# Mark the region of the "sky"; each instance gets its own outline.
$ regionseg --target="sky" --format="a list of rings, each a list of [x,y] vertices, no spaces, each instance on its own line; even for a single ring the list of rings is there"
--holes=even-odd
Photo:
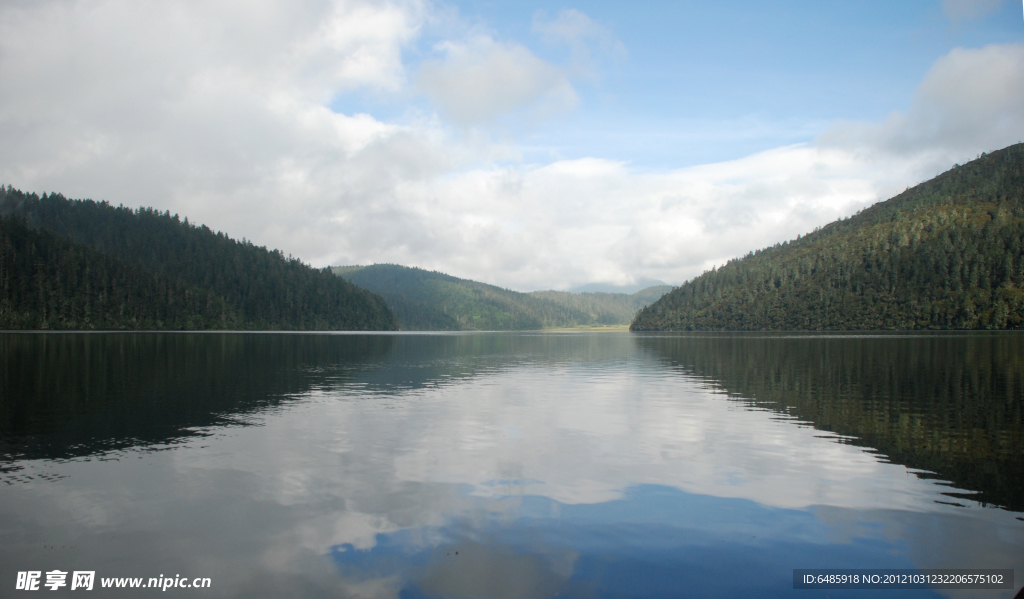
[[[315,266],[392,263],[425,268],[522,291],[568,288],[598,282],[626,285],[647,277],[678,284],[728,260],[824,226],[977,156],[1024,140],[1024,8],[1014,0],[929,0],[837,2],[583,2],[561,5],[528,1],[206,0],[0,0],[0,183],[27,191],[158,208],[300,258]]]

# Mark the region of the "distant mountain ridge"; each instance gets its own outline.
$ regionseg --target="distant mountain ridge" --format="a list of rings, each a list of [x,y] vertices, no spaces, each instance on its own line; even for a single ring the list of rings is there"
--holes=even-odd
[[[578,294],[555,291],[522,293],[433,271],[390,264],[378,264],[370,266],[338,266],[331,269],[339,276],[382,296],[395,314],[404,330],[527,330],[564,327],[627,325],[639,309],[656,299],[671,287],[652,288],[633,294],[584,293]]]
[[[0,206],[5,244],[0,269],[0,328],[98,329],[226,329],[315,330],[394,330],[398,322],[380,297],[341,280],[325,269],[314,269],[300,261],[208,229],[151,208],[132,209],[89,200],[69,200],[58,194],[43,195],[27,194],[9,187],[0,188]]]
[[[639,278],[636,283],[627,285],[619,285],[608,283],[591,283],[570,288],[567,291],[571,293],[592,293],[596,292],[605,293],[620,293],[630,295],[645,289],[653,287],[671,287],[669,284],[657,279]]]
[[[774,330],[884,330],[1001,329],[1024,326],[1024,144],[1016,144],[952,169],[897,196],[793,240],[751,253],[691,280],[640,311],[630,327],[633,331]]]

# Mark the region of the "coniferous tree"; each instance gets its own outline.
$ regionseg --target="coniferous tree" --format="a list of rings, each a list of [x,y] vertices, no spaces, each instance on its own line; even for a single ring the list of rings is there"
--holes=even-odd
[[[38,303],[34,309],[47,311],[39,322],[50,322],[54,317],[67,324],[61,328],[97,328],[102,320],[92,306],[98,291],[90,273],[98,259],[113,260],[134,270],[136,278],[156,276],[167,293],[188,289],[190,294],[200,294],[209,306],[223,306],[224,318],[219,320],[204,315],[206,308],[186,318],[182,312],[170,320],[155,317],[161,312],[156,305],[164,300],[155,295],[134,296],[132,310],[151,315],[144,320],[108,320],[113,328],[229,328],[295,330],[393,330],[398,323],[381,298],[334,276],[328,269],[315,269],[280,252],[233,239],[222,233],[149,208],[132,209],[89,200],[69,200],[58,194],[38,196],[10,188],[0,188],[0,214],[15,218],[26,227],[62,240],[62,251],[88,249],[76,266],[62,262],[65,275],[60,287],[46,287],[54,299]],[[60,261],[60,252],[50,254],[35,272],[45,280],[54,275],[48,262]],[[90,320],[81,320],[76,303],[64,299],[79,297],[89,306]],[[24,276],[20,274],[9,285],[25,286]],[[36,240],[47,247],[57,242]],[[55,308],[62,316],[53,316]]]
[[[960,166],[848,218],[836,221],[803,237],[751,253],[693,279],[639,312],[630,330],[822,330],[1001,329],[1024,326],[1024,167],[1024,145],[1018,144]]]

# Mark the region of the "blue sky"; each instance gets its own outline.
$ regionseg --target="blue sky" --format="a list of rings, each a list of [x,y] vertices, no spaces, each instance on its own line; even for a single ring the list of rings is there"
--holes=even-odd
[[[691,1],[639,3],[593,2],[554,11],[549,3],[493,2],[456,2],[448,5],[467,25],[484,30],[500,40],[514,40],[553,64],[569,64],[572,52],[567,45],[544,40],[534,23],[554,19],[564,10],[580,10],[621,44],[621,53],[592,43],[593,74],[578,80],[579,104],[569,114],[518,132],[522,144],[536,152],[537,158],[594,156],[629,161],[640,168],[671,168],[731,159],[789,144],[811,141],[836,119],[878,121],[894,110],[907,110],[918,83],[936,60],[954,48],[1016,43],[1024,39],[1022,11],[1012,2],[992,3],[988,10],[951,18],[935,0],[900,2],[779,2],[770,4],[733,1],[712,3]],[[335,107],[400,118],[409,102],[358,94],[339,97]],[[418,45],[406,51],[411,66],[431,55],[430,45],[444,34],[428,30]],[[429,111],[429,103],[420,98],[415,107]]]
[[[624,284],[645,276],[679,283],[718,263],[824,225],[975,156],[1024,139],[1024,10],[1011,0],[921,0],[902,2],[749,3],[745,2],[549,3],[337,0],[170,1],[150,6],[119,0],[43,0],[0,5],[0,76],[10,83],[0,94],[0,182],[21,188],[165,209],[301,257],[315,265],[390,262],[419,266],[522,290],[560,288],[602,281]]]

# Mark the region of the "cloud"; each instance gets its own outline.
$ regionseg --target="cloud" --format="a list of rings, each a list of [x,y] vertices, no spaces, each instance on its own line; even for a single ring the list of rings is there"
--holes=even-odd
[[[490,140],[478,125],[519,118],[539,118],[570,109],[577,101],[572,70],[615,40],[578,10],[534,20],[534,31],[550,42],[582,47],[567,68],[545,61],[520,44],[460,30],[436,46],[438,54],[414,72],[402,59],[436,17],[434,6],[418,2],[252,0],[241,12],[233,2],[180,0],[157,3],[53,0],[0,4],[0,168],[0,182],[29,190],[168,209],[225,232],[296,255],[316,265],[391,262],[424,267],[522,290],[562,288],[594,281],[629,283],[643,276],[678,283],[726,260],[800,234],[891,195],[958,162],[1017,141],[1024,128],[1024,48],[1019,44],[955,50],[938,60],[922,81],[909,108],[877,123],[839,122],[813,143],[778,148],[739,159],[681,169],[650,171],[639,165],[584,156],[526,163],[516,142]],[[337,97],[359,89],[400,103],[418,89],[431,97],[442,116],[414,111],[394,120],[331,110]]]
[[[974,49],[957,49],[938,59],[920,83],[909,110],[892,114],[881,122],[837,122],[815,142],[778,148],[735,160],[659,172],[646,172],[623,162],[587,158],[532,165],[476,167],[402,186],[396,210],[408,212],[403,206],[431,206],[408,221],[421,223],[415,234],[376,250],[376,260],[418,265],[525,290],[598,281],[629,283],[642,276],[679,283],[727,260],[807,232],[895,194],[981,152],[994,150],[1019,141],[1024,121],[1024,46],[1003,45]],[[355,255],[370,256],[354,245],[345,249]],[[368,234],[360,243],[373,244]]]
[[[426,61],[420,68],[418,83],[444,116],[460,124],[476,124],[486,122],[518,109],[529,107],[537,114],[544,115],[571,109],[577,103],[577,96],[565,73],[560,69],[536,56],[525,47],[514,43],[500,43],[485,35],[479,35],[465,42],[444,41],[436,48],[444,55],[443,59]]]
[[[983,17],[996,11],[1003,5],[1004,0],[943,0],[942,5],[942,9],[945,16],[951,21],[957,23],[971,20]]]
[[[847,152],[794,145],[739,160],[660,173],[639,173],[624,163],[592,158],[560,161],[544,165],[477,168],[400,185],[388,211],[358,210],[351,232],[334,235],[339,264],[371,260],[415,265],[524,290],[561,287],[592,281],[628,283],[641,275],[677,283],[747,251],[787,239],[860,209],[906,182],[906,173],[895,168],[867,167]]]
[[[373,87],[394,91],[403,87],[405,74],[401,54],[402,47],[416,37],[424,19],[426,7],[416,3],[401,5],[355,2],[341,2],[325,12],[321,21],[309,37],[297,43],[292,56],[305,67],[302,76],[304,81],[315,81],[327,88],[330,94],[358,87]]]
[[[604,27],[596,23],[585,14],[575,9],[568,9],[560,12],[556,18],[549,19],[545,11],[538,11],[533,18],[532,31],[540,36],[547,44],[568,46],[570,50],[570,69],[578,76],[594,77],[597,69],[595,54],[617,60],[623,59],[627,54],[625,46]]]
[[[424,20],[424,6],[414,1],[401,3],[253,0],[240,12],[235,2],[183,0],[153,4],[111,0],[93,3],[55,2],[0,5],[0,74],[10,82],[0,96],[0,181],[38,191],[57,190],[75,197],[92,197],[133,205],[146,204],[179,211],[238,236],[258,239],[262,233],[280,231],[265,242],[287,247],[289,237],[323,216],[324,185],[366,184],[345,165],[364,167],[374,161],[387,173],[406,165],[411,145],[429,157],[404,172],[419,172],[445,161],[447,152],[421,149],[432,145],[430,127],[411,129],[381,122],[365,114],[339,115],[325,106],[336,93],[354,89],[390,91],[405,84],[402,50],[416,35]],[[394,158],[379,159],[381,144],[395,144]]]
[[[1006,44],[974,49],[956,48],[935,62],[915,92],[910,108],[904,112],[895,112],[880,123],[839,122],[824,133],[819,140],[823,146],[843,148],[877,156],[883,159],[931,156],[930,162],[944,170],[955,162],[974,157],[977,153],[998,149],[1019,141],[1024,133],[1024,44]]]

